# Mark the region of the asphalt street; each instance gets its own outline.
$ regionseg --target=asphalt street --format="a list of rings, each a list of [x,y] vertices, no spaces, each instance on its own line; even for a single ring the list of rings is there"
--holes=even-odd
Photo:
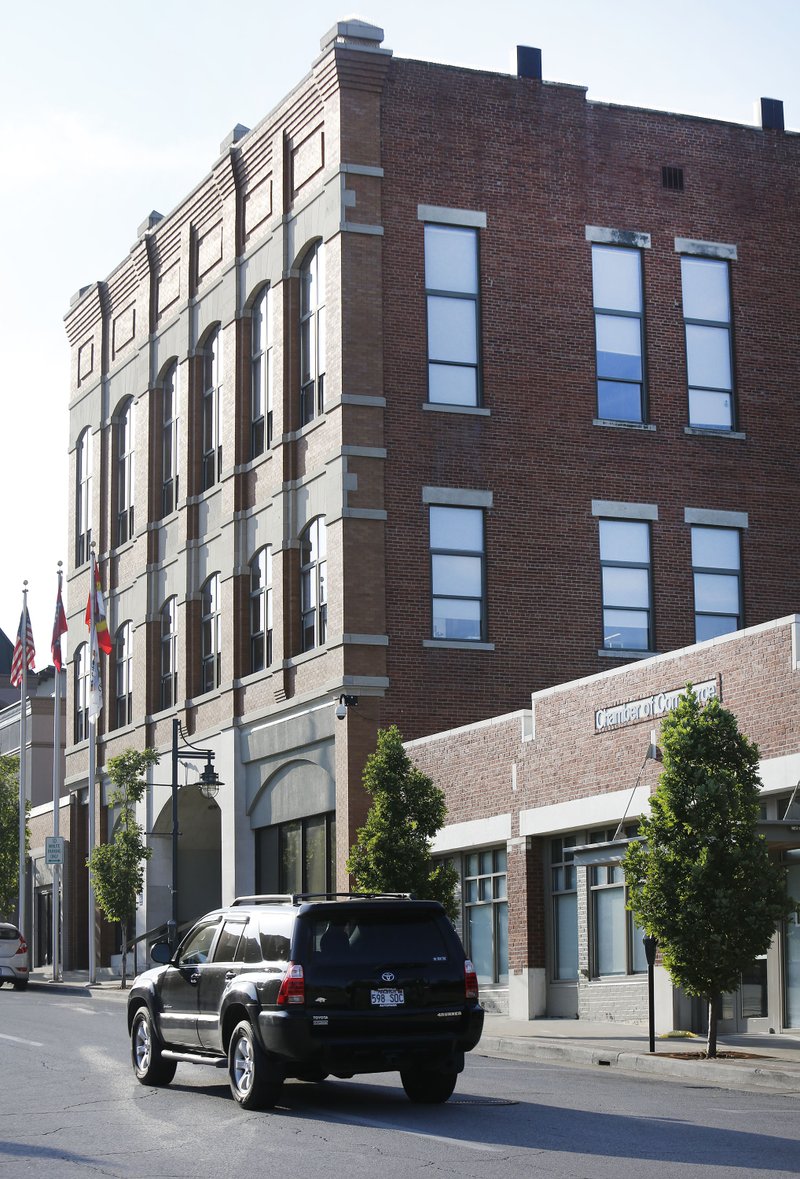
[[[710,1086],[626,1075],[615,1070],[488,1058],[473,1052],[450,1103],[424,1108],[407,1102],[396,1075],[387,1074],[319,1084],[286,1083],[280,1105],[273,1111],[247,1114],[234,1105],[223,1071],[181,1064],[171,1087],[159,1090],[140,1087],[130,1069],[122,994],[98,990],[77,994],[33,989],[23,994],[0,989],[0,1176],[31,1176],[178,1179],[266,1172],[333,1179],[450,1175],[518,1179],[519,1175],[571,1179],[648,1179],[689,1176],[800,1175],[799,1097],[768,1092],[727,1091]]]

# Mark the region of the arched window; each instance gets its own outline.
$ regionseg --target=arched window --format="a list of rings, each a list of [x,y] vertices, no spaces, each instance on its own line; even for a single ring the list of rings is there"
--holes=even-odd
[[[251,672],[260,671],[272,664],[272,642],[273,630],[272,607],[272,568],[271,549],[268,545],[257,552],[250,563],[250,625],[251,647]]]
[[[132,643],[132,627],[130,622],[126,622],[117,630],[115,644],[116,691],[116,727],[120,728],[132,723],[133,656]]]
[[[177,703],[177,631],[176,608],[177,599],[173,596],[166,600],[161,610],[161,639],[160,644],[161,654],[160,707],[163,710],[171,708]]]
[[[202,664],[201,687],[202,693],[219,687],[221,666],[220,625],[220,574],[214,574],[204,583],[201,593],[201,654]]]
[[[79,437],[76,449],[76,546],[75,561],[77,567],[89,560],[92,535],[92,479],[93,453],[92,434],[87,427]]]
[[[268,447],[272,440],[273,418],[272,391],[272,324],[273,304],[271,288],[267,287],[260,293],[253,306],[251,320],[251,459],[265,452],[265,443]]]
[[[203,357],[202,426],[202,490],[210,489],[220,479],[222,464],[223,367],[222,344],[221,332],[218,328],[209,338],[205,346]]]
[[[302,650],[307,651],[325,643],[327,630],[326,559],[326,533],[324,517],[318,517],[309,524],[300,537],[300,551]]]
[[[116,463],[117,515],[116,544],[120,546],[133,537],[134,531],[134,410],[133,401],[129,400],[123,407],[117,420],[115,457]]]
[[[88,714],[90,694],[90,664],[88,643],[84,643],[76,650],[74,662],[74,706],[75,710],[74,739],[76,744],[87,739],[89,734],[89,718]]]
[[[326,368],[324,247],[319,242],[308,254],[302,265],[300,273],[300,329],[301,423],[305,424],[313,420],[324,409],[324,380]]]
[[[161,448],[162,468],[162,517],[168,516],[176,509],[178,500],[178,446],[179,370],[177,360],[168,369],[164,378],[162,392],[162,444]]]

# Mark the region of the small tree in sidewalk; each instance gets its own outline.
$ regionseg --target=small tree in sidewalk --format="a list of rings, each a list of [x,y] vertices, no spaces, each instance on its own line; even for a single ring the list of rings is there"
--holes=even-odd
[[[0,755],[0,918],[10,919],[17,907],[19,890],[19,759],[17,755]],[[26,852],[29,847],[29,832],[26,824]]]
[[[136,806],[143,799],[146,789],[145,770],[159,761],[155,750],[146,749],[142,752],[127,750],[109,760],[107,767],[113,789],[109,802],[120,810],[111,840],[94,848],[87,862],[97,903],[109,921],[121,924],[122,966],[121,989],[127,987],[127,954],[129,929],[135,913],[136,899],[144,885],[144,866],[152,851],[144,844],[144,833],[136,818]]]
[[[424,774],[412,764],[403,746],[401,734],[396,725],[386,730],[379,730],[376,750],[367,760],[363,775],[363,784],[373,800],[365,823],[358,831],[346,865],[358,890],[366,892],[412,892],[417,898],[438,900],[452,919],[456,916],[455,888],[459,878],[455,868],[446,862],[434,865],[431,854],[431,841],[443,825],[447,813],[443,792]]]
[[[662,959],[674,982],[690,994],[708,1002],[708,1057],[717,1056],[717,1009],[721,993],[737,990],[742,971],[769,946],[777,924],[795,907],[787,895],[784,869],[770,857],[765,840],[757,832],[760,787],[758,748],[740,732],[735,716],[714,698],[703,708],[690,687],[663,721],[660,740],[665,767],[650,802],[651,816],[642,818],[640,830],[645,842],[630,844],[624,862],[630,907],[640,927],[657,939]]]

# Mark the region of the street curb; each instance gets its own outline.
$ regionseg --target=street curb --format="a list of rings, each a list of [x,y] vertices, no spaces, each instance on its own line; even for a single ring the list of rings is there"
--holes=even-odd
[[[118,983],[98,983],[92,984],[80,982],[57,982],[44,978],[36,978],[30,977],[28,985],[28,989],[44,990],[51,993],[75,995],[79,994],[85,997],[90,997],[98,992],[105,996],[121,996],[127,998],[130,992],[130,985],[125,989],[120,988]]]
[[[751,1088],[777,1090],[785,1093],[800,1094],[800,1066],[788,1071],[781,1061],[764,1059],[764,1065],[756,1065],[743,1061],[730,1062],[699,1060],[682,1060],[670,1057],[637,1053],[547,1040],[502,1038],[484,1036],[474,1051],[476,1055],[512,1060],[548,1063],[568,1062],[577,1064],[616,1068],[623,1072],[658,1077],[665,1077],[730,1088]]]

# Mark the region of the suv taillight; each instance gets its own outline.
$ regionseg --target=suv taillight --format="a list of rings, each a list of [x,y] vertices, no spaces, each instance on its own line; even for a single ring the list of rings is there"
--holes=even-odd
[[[478,1002],[479,996],[477,977],[474,966],[471,960],[467,959],[465,962],[465,999]]]
[[[19,944],[16,952],[19,954],[27,953],[27,944],[23,936],[21,934],[20,937]]]
[[[277,1005],[300,1005],[305,1003],[304,973],[302,965],[296,965],[290,962],[280,987],[277,998]]]

